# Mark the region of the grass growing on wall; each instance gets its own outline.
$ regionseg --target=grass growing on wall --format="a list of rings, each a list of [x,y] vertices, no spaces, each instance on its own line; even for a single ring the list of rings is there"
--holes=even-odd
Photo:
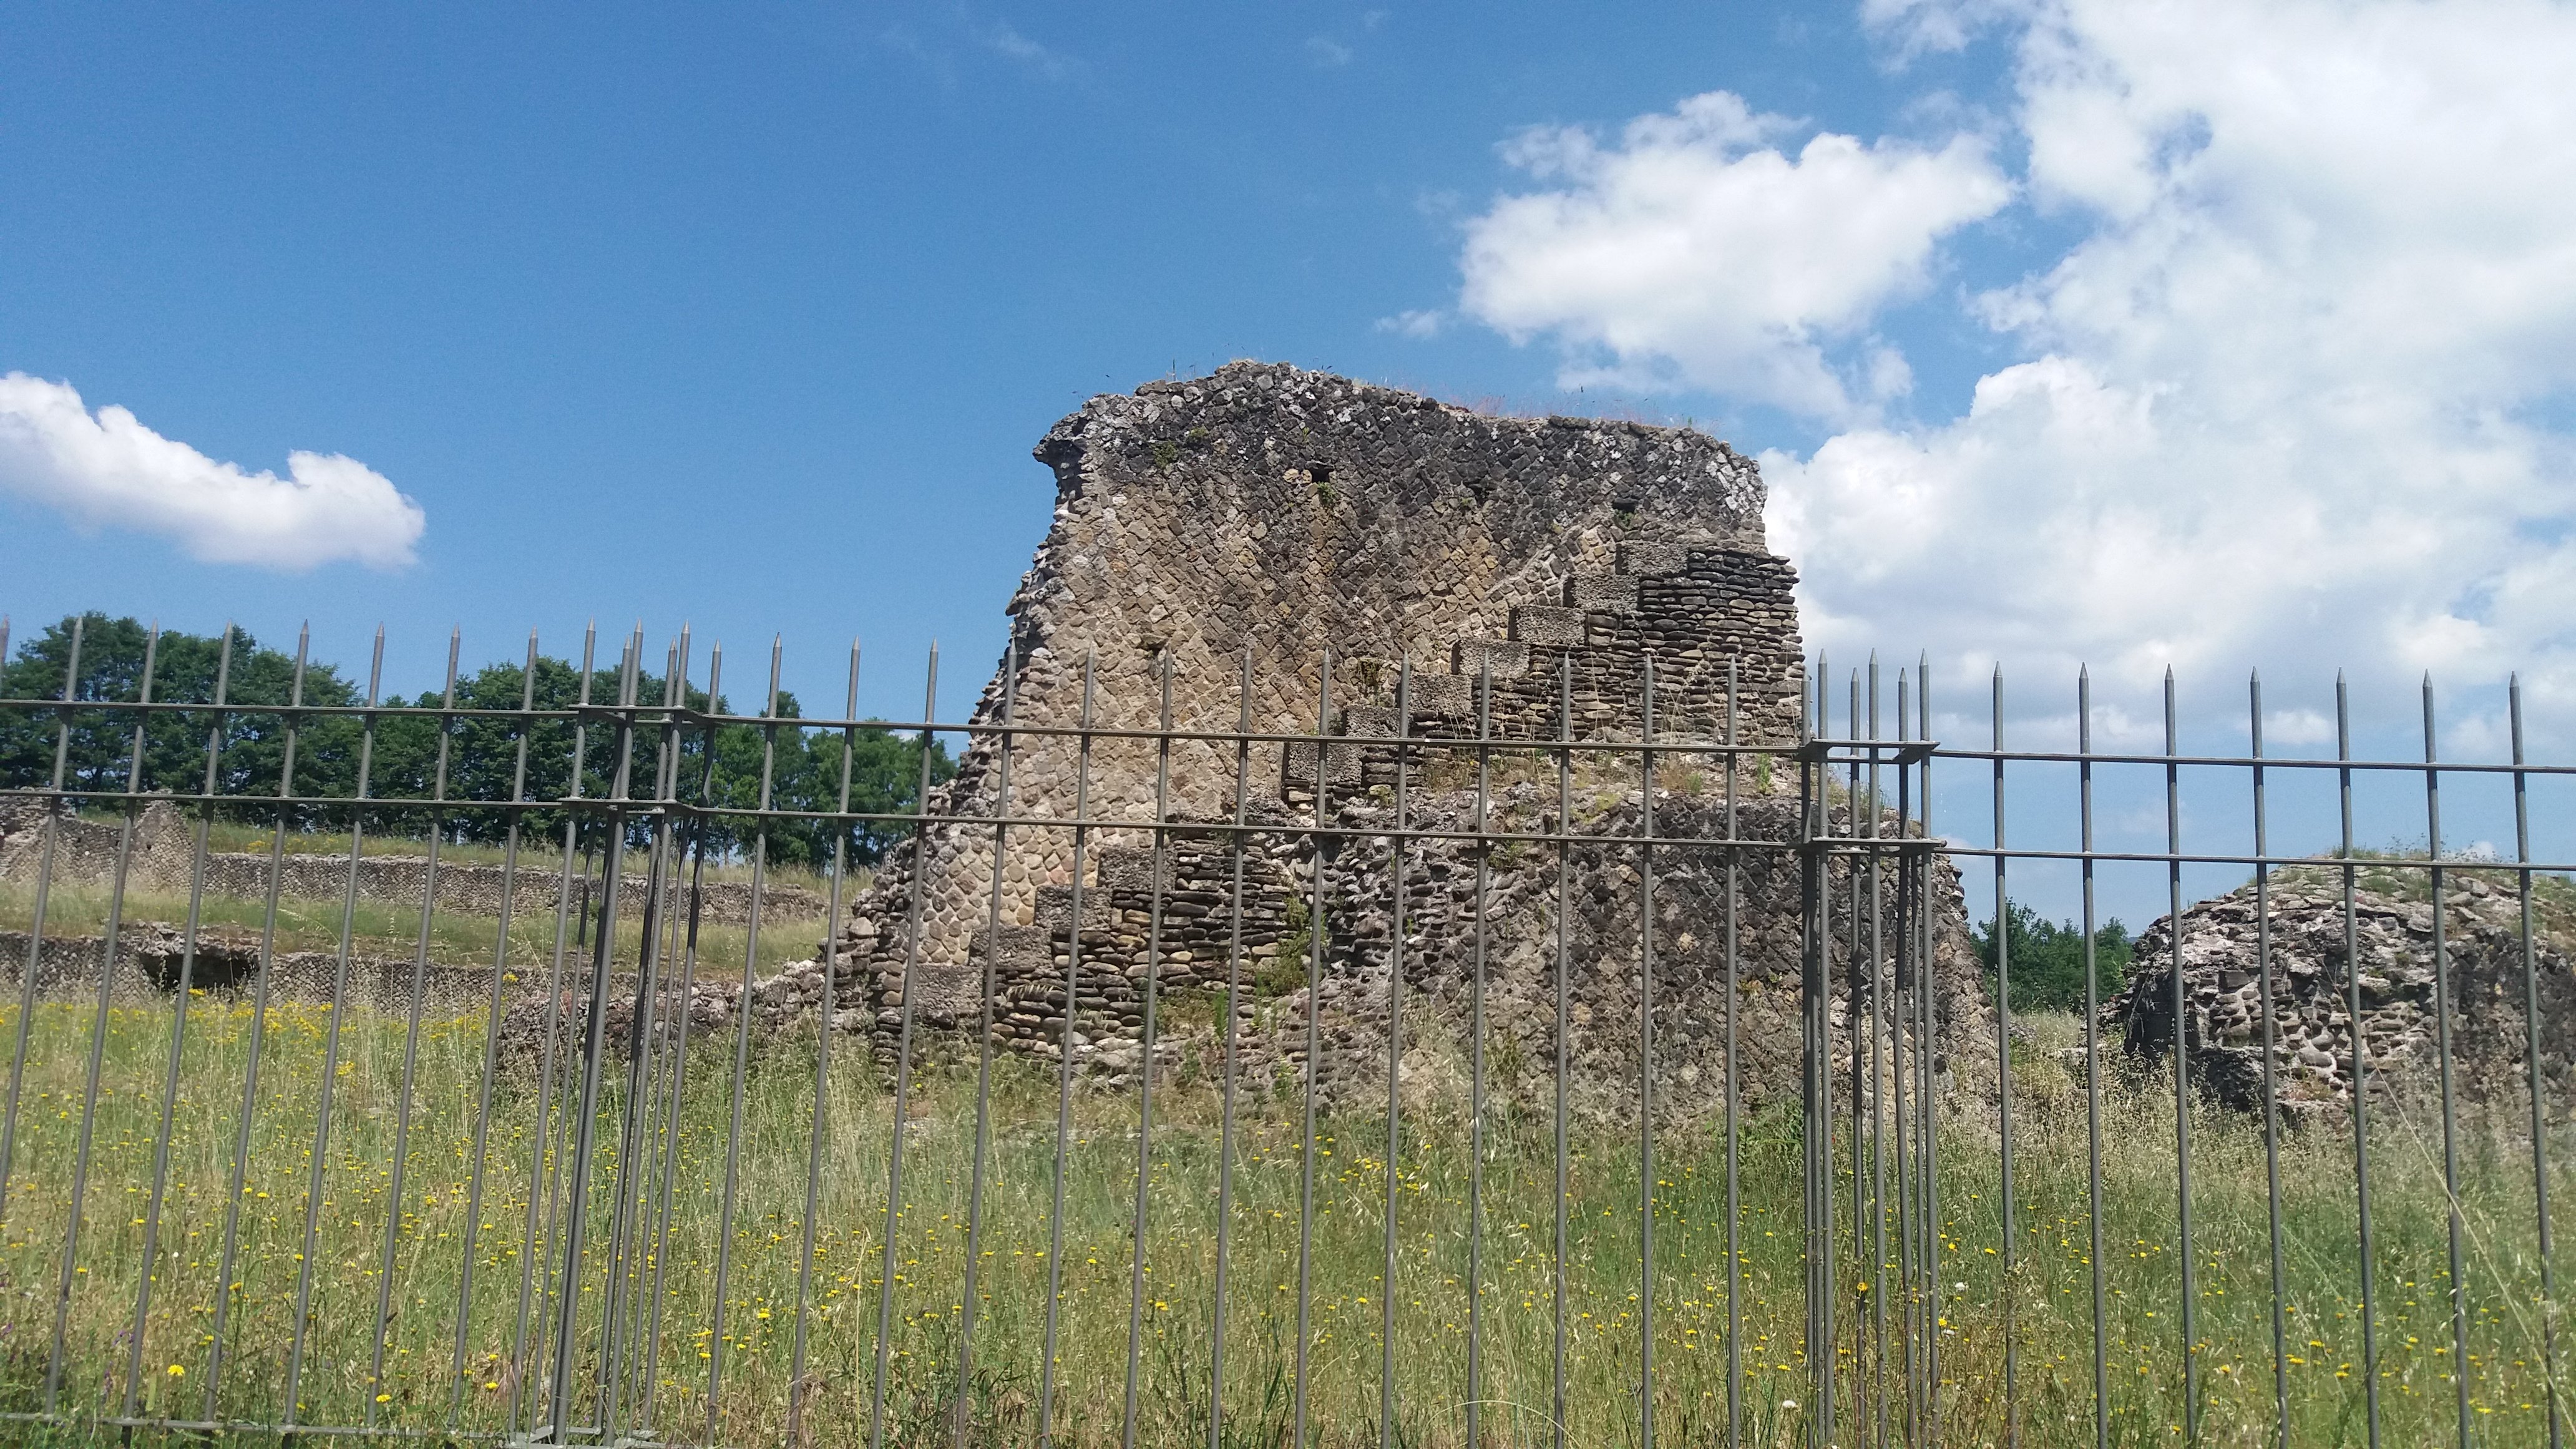
[[[506,1065],[495,1089],[480,1214],[467,1217],[485,1022],[476,1014],[423,1022],[402,1201],[389,1200],[407,1022],[400,1014],[346,1011],[322,1188],[300,1418],[424,1429],[499,1430],[530,1369],[511,1361],[539,1102],[528,1063]],[[192,998],[138,1399],[146,1413],[194,1419],[204,1406],[215,1304],[229,1299],[218,1417],[280,1418],[329,1011],[299,1002],[269,1012],[233,1275],[220,1276],[224,1208],[252,1024],[246,1001]],[[813,1444],[859,1443],[868,1428],[891,1097],[854,1041],[837,1040],[819,1187],[807,1379],[790,1381],[815,1060],[808,1036],[756,1046],[748,1076],[718,1422],[726,1443],[778,1443],[795,1392]],[[1277,1446],[1288,1436],[1304,1154],[1296,1101],[1247,1091],[1240,1111],[1231,1219],[1217,1223],[1217,1096],[1195,1084],[1159,1093],[1149,1189],[1139,1442],[1204,1441],[1216,1238],[1228,1241],[1227,1442]],[[1323,1122],[1314,1157],[1309,1416],[1320,1443],[1375,1443],[1384,1299],[1397,1307],[1398,1416],[1407,1443],[1462,1442],[1469,1167],[1455,1116],[1411,1118],[1392,1166],[1376,1113]],[[2016,1113],[2017,1266],[2005,1269],[1989,1126],[1954,1119],[1942,1140],[1943,1442],[2000,1442],[2003,1304],[2013,1302],[2025,1444],[2091,1442],[2091,1331],[2082,1093],[2042,1061]],[[121,1405],[171,1011],[120,1007],[106,1018],[87,1195],[56,1392],[74,1415]],[[968,1440],[1020,1445],[1035,1431],[1053,1185],[1055,1078],[1045,1067],[1010,1059],[998,1067]],[[2171,1100],[2138,1083],[2112,1092],[2105,1167],[2114,1443],[2178,1443],[2180,1350]],[[973,1110],[972,1078],[935,1071],[916,1084],[896,1247],[888,1442],[946,1444],[957,1369]],[[0,1239],[0,1410],[43,1401],[95,1017],[88,1004],[47,1002],[35,1013]],[[1080,1086],[1066,1174],[1058,1442],[1116,1443],[1124,1400],[1136,1154],[1134,1096]],[[2204,1442],[2268,1443],[2272,1380],[2264,1177],[2258,1132],[2206,1115],[2193,1124]],[[1483,1246],[1483,1421],[1493,1443],[1547,1443],[1554,1275],[1551,1123],[1508,1107],[1490,1124]],[[1640,1194],[1632,1133],[1579,1128],[1569,1177],[1569,1443],[1636,1442]],[[1659,1133],[1655,1176],[1657,1425],[1661,1442],[1721,1443],[1725,1425],[1725,1183],[1712,1125]],[[2373,1119],[2386,1443],[2446,1440],[2452,1412],[2438,1139],[2425,1119]],[[2361,1367],[2348,1143],[2323,1133],[2288,1144],[2284,1167],[2294,1443],[2360,1443]],[[707,1426],[713,1272],[731,1095],[729,1038],[693,1050],[680,1115],[653,1418],[667,1439],[696,1443]],[[2482,1131],[2469,1148],[2474,1396],[2483,1443],[2545,1443],[2527,1155]],[[1808,1417],[1797,1123],[1765,1117],[1744,1130],[1741,1300],[1748,1441],[1794,1445]],[[1839,1155],[1845,1375],[1870,1371],[1848,1328],[1887,1283],[1850,1249],[1848,1144]],[[387,1218],[397,1222],[383,1380],[367,1378]],[[609,1070],[595,1172],[613,1185],[621,1072]],[[462,1377],[453,1372],[459,1289],[470,1248],[475,1275]],[[1386,1283],[1382,1222],[1390,1173],[1398,1204],[1396,1280]],[[0,1041],[20,1030],[15,1003],[0,1011]]]

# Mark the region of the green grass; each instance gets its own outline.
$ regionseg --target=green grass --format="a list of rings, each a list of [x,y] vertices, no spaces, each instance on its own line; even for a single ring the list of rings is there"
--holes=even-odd
[[[300,1401],[305,1422],[439,1429],[498,1430],[529,1374],[510,1363],[539,1100],[529,1063],[506,1066],[494,1096],[480,1227],[465,1216],[485,1024],[477,1014],[424,1023],[402,1202],[389,1200],[406,1025],[401,1016],[350,1010],[343,1019]],[[274,1006],[267,1020],[235,1270],[219,1274],[225,1200],[252,1018],[242,1000],[192,999],[138,1402],[143,1414],[194,1418],[203,1408],[216,1303],[228,1300],[218,1417],[267,1422],[281,1418],[328,1012],[305,1003]],[[1217,1223],[1218,1098],[1197,1069],[1158,1094],[1149,1205],[1139,1442],[1203,1442],[1216,1241],[1228,1241],[1226,1441],[1268,1447],[1286,1441],[1294,1358],[1302,1140],[1294,1096],[1246,1091],[1239,1116],[1231,1219]],[[1999,1443],[2004,1302],[2019,1341],[2022,1443],[2090,1442],[2091,1332],[2082,1093],[2045,1059],[2027,1065],[2016,1119],[2017,1266],[2005,1270],[1990,1130],[1953,1120],[1943,1134],[1943,1442]],[[775,1444],[785,1435],[815,1061],[809,1036],[756,1048],[747,1081],[719,1419],[726,1443]],[[85,1221],[67,1314],[57,1402],[74,1419],[121,1407],[171,1012],[120,1007],[107,1018]],[[846,1038],[837,1043],[818,1199],[804,1442],[863,1443],[871,1394],[891,1093]],[[1021,1445],[1035,1433],[1055,1140],[1053,1075],[1016,1059],[997,1073],[969,1439]],[[956,1378],[974,1103],[972,1079],[944,1069],[916,1084],[897,1243],[887,1441],[945,1445]],[[2170,1099],[2138,1084],[2112,1093],[2104,1179],[2115,1443],[2179,1443],[2178,1275]],[[94,1020],[86,1004],[37,1007],[0,1236],[0,1410],[42,1407]],[[1136,1156],[1134,1096],[1079,1087],[1066,1180],[1058,1442],[1116,1443],[1123,1413]],[[1388,1168],[1380,1119],[1327,1118],[1316,1151],[1309,1415],[1320,1443],[1375,1442]],[[1428,1114],[1409,1124],[1395,1167],[1398,1419],[1406,1443],[1462,1442],[1470,1170],[1461,1121]],[[2267,1231],[2260,1136],[2241,1122],[2202,1116],[2193,1123],[2204,1443],[2267,1443],[2271,1404]],[[1492,1443],[1545,1444],[1554,1270],[1550,1123],[1513,1109],[1493,1121],[1484,1173],[1484,1426]],[[1655,1195],[1658,1442],[1721,1443],[1725,1425],[1725,1185],[1719,1137],[1703,1126],[1659,1133]],[[1587,1448],[1636,1442],[1639,1181],[1632,1133],[1579,1129],[1570,1173],[1569,1442]],[[2422,1120],[2373,1120],[2385,1443],[2447,1441],[2452,1415],[2438,1149]],[[2362,1442],[2349,1145],[2324,1133],[2284,1148],[2294,1443]],[[1802,1355],[1801,1142],[1794,1118],[1747,1123],[1741,1161],[1746,1439],[1794,1445],[1814,1410]],[[666,1438],[696,1443],[707,1425],[712,1285],[730,1098],[730,1040],[696,1047],[680,1112],[654,1418]],[[2482,1134],[2470,1150],[2475,1397],[2482,1443],[2544,1443],[2527,1156]],[[383,1381],[367,1378],[387,1215],[399,1222]],[[1841,1365],[1868,1373],[1847,1328],[1889,1284],[1845,1259]],[[470,1234],[476,1277],[463,1378],[452,1373],[459,1286]],[[612,1183],[620,1086],[610,1072],[595,1171]],[[604,1261],[594,1256],[581,1300],[594,1316]],[[1838,1185],[1842,1244],[1850,1246],[1848,1177]],[[587,1336],[578,1380],[596,1382]]]
[[[346,856],[350,847],[347,829],[289,829],[280,841],[273,825],[244,820],[218,819],[207,824],[209,852],[267,854],[274,846],[296,855]],[[768,885],[827,894],[831,885],[828,859],[821,867],[772,861],[765,870]],[[506,846],[490,841],[448,841],[439,846],[443,865],[500,867],[510,859]],[[515,863],[520,871],[552,877],[560,872],[562,856],[557,835],[522,838]],[[363,843],[369,856],[426,856],[428,841],[371,832]],[[753,872],[747,855],[740,860],[710,860],[703,866],[706,881],[748,883]],[[844,871],[844,895],[855,894],[873,874],[868,867],[855,865]],[[77,816],[96,824],[115,825],[123,818],[118,811],[83,808]],[[645,868],[648,852],[629,851],[626,872],[632,876]],[[595,875],[601,868],[600,858],[595,854],[577,860],[577,871],[584,866]],[[182,825],[192,838],[199,821],[191,814]]]

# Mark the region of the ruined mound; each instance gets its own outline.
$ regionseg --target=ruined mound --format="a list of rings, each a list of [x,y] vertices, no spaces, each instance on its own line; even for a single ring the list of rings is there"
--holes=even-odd
[[[2261,912],[2252,884],[2182,913],[2184,1028],[2191,1072],[2209,1097],[2238,1109],[2259,1110],[2263,1099],[2262,978],[2267,924],[2274,1024],[2272,1063],[2276,1098],[2291,1120],[2346,1111],[2351,1099],[2352,1020],[2348,991],[2357,964],[2366,1075],[2375,1098],[2423,1094],[2437,1087],[2435,915],[2424,873],[2362,867],[2355,891],[2349,952],[2341,867],[2317,865],[2277,872]],[[2526,982],[2520,905],[2512,872],[2465,869],[2448,873],[2442,926],[2449,974],[2455,1088],[2472,1103],[2527,1102]],[[2169,1063],[2174,1038],[2172,917],[2156,921],[2140,936],[2129,983],[2105,1009],[2105,1021],[2134,1060]],[[2571,976],[2567,910],[2553,901],[2538,908],[2532,950],[2543,1077],[2559,1093],[2571,1086],[2571,1043],[2576,1043],[2576,976]]]

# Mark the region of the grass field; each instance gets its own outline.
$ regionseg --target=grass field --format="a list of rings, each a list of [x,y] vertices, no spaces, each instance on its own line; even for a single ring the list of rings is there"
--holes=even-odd
[[[539,1102],[531,1063],[505,1064],[494,1091],[479,1213],[468,1216],[485,1026],[478,1015],[422,1023],[399,1204],[391,1198],[407,1021],[352,1009],[341,1020],[297,1418],[307,1423],[500,1430],[531,1378],[512,1363]],[[281,1420],[330,1013],[310,1004],[275,1005],[264,1026],[233,1267],[222,1272],[226,1201],[254,1021],[247,1001],[214,995],[190,1002],[148,1318],[133,1393],[139,1414],[187,1419],[234,1420]],[[94,1008],[49,1001],[34,1016],[0,1237],[0,1409],[56,1408],[73,1418],[122,1411],[172,1013],[120,1007],[106,1019],[80,1245],[55,1358],[55,1312],[85,1112]],[[2004,1270],[1989,1131],[1953,1121],[1943,1141],[1943,1442],[2000,1441],[2003,1304],[2012,1299],[2023,1443],[2089,1443],[2093,1396],[2082,1094],[2037,1062],[2017,1114],[2018,1266]],[[717,1424],[728,1443],[780,1443],[786,1430],[815,1060],[810,1037],[759,1046],[748,1071]],[[862,1443],[870,1402],[891,1094],[846,1041],[836,1053],[820,1182],[801,1439]],[[1055,1081],[1045,1069],[1009,1061],[997,1076],[970,1413],[972,1442],[1018,1444],[1034,1438],[1053,1182]],[[2178,1282],[2170,1099],[2138,1086],[2115,1093],[2107,1135],[2105,1222],[2115,1443],[2179,1443]],[[890,1443],[945,1443],[956,1381],[974,1098],[971,1079],[944,1072],[921,1082],[908,1132],[885,1433]],[[1204,1441],[1216,1246],[1217,1096],[1203,1083],[1159,1094],[1149,1195],[1138,1442]],[[1066,1171],[1058,1442],[1117,1442],[1123,1414],[1136,1158],[1134,1097],[1078,1088]],[[1225,1441],[1276,1446],[1289,1438],[1303,1150],[1295,1101],[1246,1093],[1239,1114],[1227,1289]],[[1328,1119],[1316,1145],[1308,1413],[1319,1443],[1376,1441],[1387,1173],[1381,1122]],[[1551,1125],[1527,1110],[1495,1122],[1484,1167],[1482,1424],[1491,1443],[1547,1443],[1554,1270]],[[1464,1124],[1431,1116],[1409,1126],[1397,1163],[1397,1418],[1406,1443],[1455,1444],[1463,1438],[1469,1226]],[[2194,1128],[2203,1442],[2267,1443],[2272,1381],[2264,1177],[2258,1132],[2211,1117]],[[1659,1442],[1722,1443],[1726,1425],[1725,1188],[1714,1125],[1658,1134],[1655,1415]],[[1637,1441],[1639,1192],[1633,1133],[1579,1129],[1570,1180],[1568,1443],[1609,1446]],[[2374,1122],[2384,1443],[2447,1441],[2453,1414],[2438,1145],[2413,1118]],[[2363,1442],[2349,1142],[2321,1137],[2285,1148],[2290,1376],[2296,1443]],[[694,1048],[681,1112],[652,1419],[666,1439],[705,1438],[732,1043]],[[2471,1147],[2472,1389],[2480,1443],[2545,1444],[2528,1156],[2483,1135]],[[1812,1406],[1801,1352],[1800,1147],[1794,1119],[1746,1123],[1742,1152],[1743,1434],[1755,1445],[1797,1444]],[[397,1219],[381,1381],[369,1376],[388,1215]],[[462,1376],[455,1372],[458,1302],[467,1257],[475,1265]],[[1860,1263],[1844,1275],[1847,1321],[1873,1275]],[[15,1004],[0,1014],[0,1039],[17,1040]],[[609,1129],[596,1168],[614,1174]]]

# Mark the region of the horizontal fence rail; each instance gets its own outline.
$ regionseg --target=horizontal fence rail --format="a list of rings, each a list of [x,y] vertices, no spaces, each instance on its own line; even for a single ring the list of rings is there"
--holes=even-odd
[[[1462,653],[1448,675],[1359,660],[1300,660],[1292,719],[1253,654],[1207,678],[1012,652],[971,720],[940,722],[935,654],[917,720],[862,718],[855,647],[835,715],[803,715],[773,644],[745,711],[726,698],[723,651],[626,639],[465,673],[410,701],[385,693],[381,634],[364,683],[223,637],[182,671],[155,633],[110,647],[73,622],[21,650],[0,706],[0,1416],[80,1428],[587,1444],[1727,1444],[2563,1444],[2565,1379],[2551,1216],[2576,1130],[2576,903],[2558,765],[2527,759],[2519,689],[2496,720],[2499,759],[2442,760],[2428,682],[2418,759],[2361,758],[2340,682],[2329,757],[2267,754],[2261,683],[2243,697],[2244,754],[2188,753],[2170,678],[2155,749],[2097,750],[2090,681],[2071,689],[2073,748],[2010,749],[2001,676],[1936,714],[1926,666],[1750,681],[1733,663],[1614,679]]]

